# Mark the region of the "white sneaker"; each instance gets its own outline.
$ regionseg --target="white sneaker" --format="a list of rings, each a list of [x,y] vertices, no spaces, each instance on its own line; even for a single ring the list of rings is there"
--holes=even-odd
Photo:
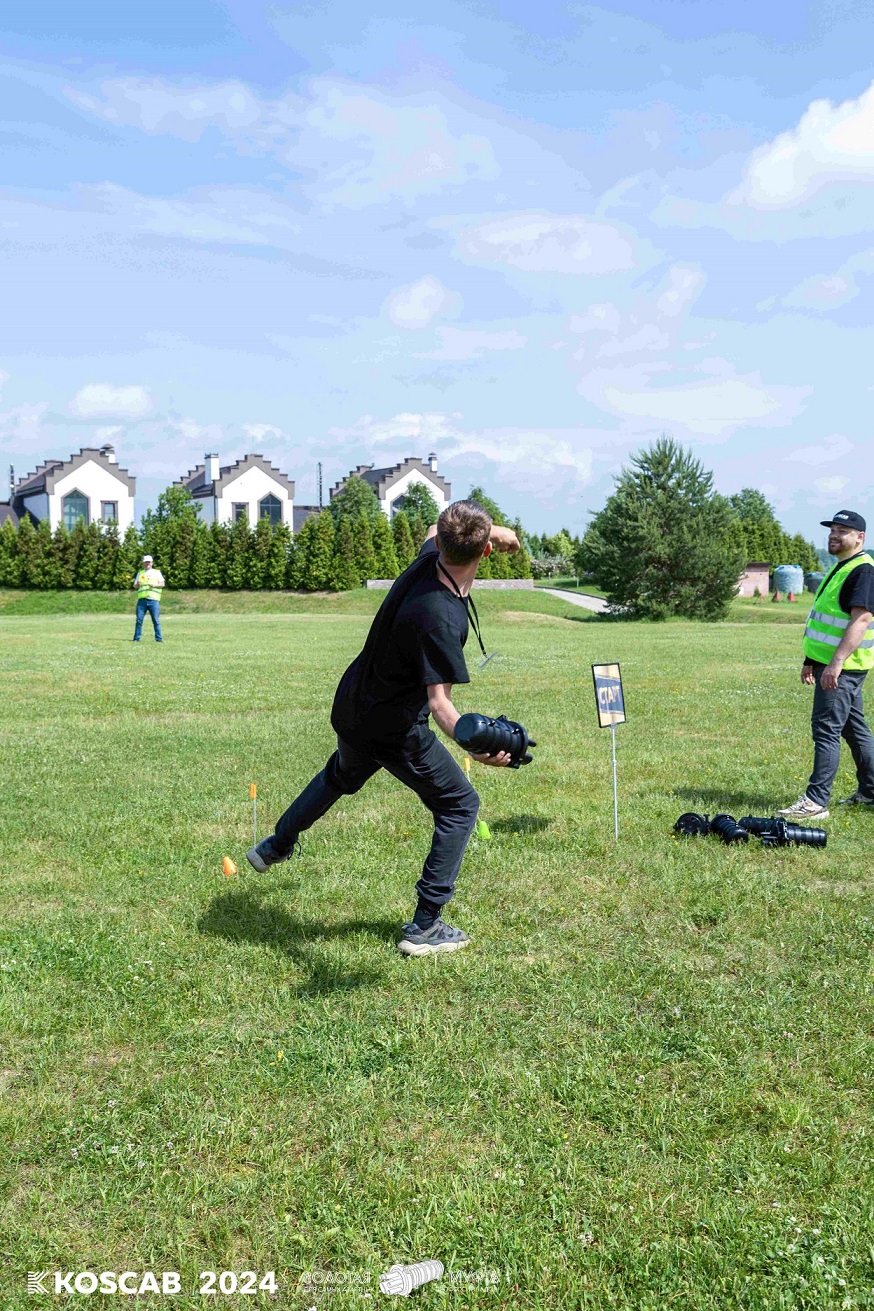
[[[799,819],[824,819],[829,817],[829,810],[813,801],[804,794],[796,803],[777,812],[781,816],[794,820]]]

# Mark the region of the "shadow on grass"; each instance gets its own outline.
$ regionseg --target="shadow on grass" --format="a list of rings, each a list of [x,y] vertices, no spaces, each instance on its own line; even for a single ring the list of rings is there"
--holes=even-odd
[[[527,814],[523,814],[489,822],[489,827],[492,832],[507,833],[518,835],[524,835],[540,833],[549,827],[550,820],[544,817]]]
[[[723,791],[705,788],[699,789],[687,789],[677,789],[675,794],[678,799],[698,805],[703,805],[712,814],[726,812],[738,817],[749,814],[768,816],[773,814],[782,799],[761,794]],[[789,804],[784,800],[781,804]]]
[[[331,924],[300,920],[279,907],[263,904],[261,895],[254,889],[234,892],[215,897],[198,921],[198,932],[208,936],[222,937],[230,942],[248,942],[264,944],[310,972],[310,977],[295,990],[301,996],[351,990],[380,983],[384,975],[376,970],[344,972],[331,962],[320,960],[313,950],[321,943],[362,933],[371,935],[394,947],[397,940],[398,925],[394,920],[349,919]]]

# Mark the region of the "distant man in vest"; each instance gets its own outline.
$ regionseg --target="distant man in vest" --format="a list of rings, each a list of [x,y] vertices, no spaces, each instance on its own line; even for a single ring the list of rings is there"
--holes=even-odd
[[[146,554],[142,559],[142,567],[135,578],[132,586],[137,589],[138,595],[136,611],[136,622],[133,642],[140,641],[145,614],[149,614],[153,624],[156,642],[162,642],[162,634],[160,622],[160,598],[165,581],[161,571],[153,567],[153,558]]]
[[[864,551],[866,521],[860,514],[844,509],[822,524],[829,528],[828,552],[837,558],[837,563],[826,575],[817,592],[808,618],[803,641],[804,661],[801,674],[802,683],[815,686],[812,716],[812,733],[815,746],[813,771],[805,793],[795,804],[778,812],[789,819],[826,819],[832,786],[839,766],[841,736],[847,741],[855,763],[858,787],[841,805],[874,806],[874,736],[863,715],[862,687],[867,673],[874,665],[874,558]]]

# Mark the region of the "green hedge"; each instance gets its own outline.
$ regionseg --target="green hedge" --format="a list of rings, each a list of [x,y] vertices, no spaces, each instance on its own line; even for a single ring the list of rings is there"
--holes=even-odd
[[[27,517],[17,527],[8,519],[0,530],[0,586],[36,589],[112,590],[131,586],[144,552],[152,554],[170,589],[211,588],[258,590],[341,591],[360,586],[367,578],[393,578],[413,560],[428,530],[417,515],[412,522],[401,512],[391,522],[381,513],[373,519],[363,512],[354,519],[338,519],[327,509],[307,520],[294,539],[286,525],[273,526],[265,517],[253,530],[244,519],[232,525],[200,522],[193,506],[181,503],[166,513],[147,513],[141,530],[131,526],[121,539],[115,525],[79,522],[71,532],[60,526],[53,534],[45,520],[36,525]],[[530,577],[530,564],[526,552],[494,556],[481,565],[481,577]]]

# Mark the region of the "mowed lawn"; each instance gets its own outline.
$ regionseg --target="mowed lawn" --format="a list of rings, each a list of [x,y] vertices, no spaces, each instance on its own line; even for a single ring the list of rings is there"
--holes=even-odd
[[[394,951],[430,837],[427,813],[391,778],[379,776],[304,836],[302,858],[259,877],[244,862],[252,831],[248,783],[258,782],[261,834],[332,751],[328,713],[335,683],[365,636],[368,616],[314,600],[293,614],[165,613],[165,645],[130,643],[131,615],[2,616],[2,861],[0,928],[0,1305],[28,1307],[26,1271],[181,1271],[185,1292],[143,1305],[267,1305],[270,1294],[199,1296],[200,1271],[275,1271],[281,1308],[361,1308],[382,1302],[377,1276],[394,1263],[440,1258],[447,1276],[414,1294],[424,1308],[836,1308],[874,1306],[871,1079],[874,814],[832,813],[827,850],[727,848],[714,839],[677,841],[670,830],[681,810],[765,814],[800,795],[810,767],[809,694],[798,682],[799,628],[755,610],[756,623],[655,625],[590,622],[564,601],[486,595],[480,605],[486,644],[501,654],[481,671],[470,639],[471,685],[458,693],[460,708],[509,713],[537,737],[536,764],[522,771],[473,769],[493,841],[472,841],[448,918],[471,933],[472,947],[452,956],[408,961]],[[590,663],[621,660],[630,720],[619,732],[621,841],[613,843],[609,733],[596,729]],[[220,872],[225,853],[241,866],[234,880]],[[855,786],[845,759],[836,796]]]

